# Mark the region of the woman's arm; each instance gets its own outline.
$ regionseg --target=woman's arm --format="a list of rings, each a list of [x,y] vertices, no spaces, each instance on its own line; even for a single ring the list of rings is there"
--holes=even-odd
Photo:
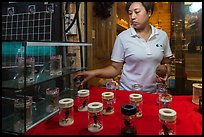
[[[75,75],[74,78],[75,80],[78,77],[82,77],[83,79],[82,83],[81,81],[81,85],[82,85],[89,80],[95,77],[102,78],[111,78],[119,74],[123,66],[123,63],[121,62],[112,62],[111,65],[108,66],[104,68],[92,70],[80,72]]]

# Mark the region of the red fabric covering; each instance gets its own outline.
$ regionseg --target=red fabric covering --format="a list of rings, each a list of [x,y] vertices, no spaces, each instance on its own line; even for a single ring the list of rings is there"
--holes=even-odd
[[[120,135],[121,131],[122,113],[121,115],[120,109],[123,104],[129,103],[129,95],[133,92],[116,90],[114,91],[116,99],[115,109],[114,114],[105,116],[103,116],[103,130],[99,132],[95,133],[89,132],[87,128],[88,118],[88,112],[77,112],[77,102],[76,98],[74,104],[75,102],[74,109],[75,107],[74,116],[74,123],[70,126],[63,127],[59,126],[58,121],[58,115],[56,115],[50,119],[44,121],[29,130],[24,134],[29,135]],[[173,96],[173,102],[171,107],[177,112],[176,129],[176,135],[202,135],[202,115],[198,111],[198,105],[192,104],[192,96]],[[158,117],[159,106],[156,105],[157,94],[140,93],[143,95],[143,117],[136,119],[136,127],[138,135],[158,135],[160,129],[160,125]],[[90,96],[89,103],[97,101],[100,102],[102,101],[101,96],[102,92],[106,92],[106,89],[92,86],[88,89],[90,89]]]

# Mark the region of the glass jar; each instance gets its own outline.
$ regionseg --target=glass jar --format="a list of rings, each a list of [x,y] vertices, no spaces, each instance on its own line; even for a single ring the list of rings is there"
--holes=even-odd
[[[26,120],[26,128],[27,128],[32,125],[32,97],[30,96],[26,96],[26,108],[24,104],[25,103],[24,101],[24,97],[17,97],[19,98],[15,99],[14,104],[14,130],[17,132],[24,132],[25,127],[24,126],[25,118]],[[24,110],[25,108],[26,110],[25,112]],[[25,113],[26,112],[26,115]]]
[[[112,81],[107,81],[106,84],[106,89],[112,91],[116,90],[116,82]]]
[[[161,108],[170,108],[171,107],[172,99],[172,95],[167,93],[162,93],[164,94],[160,94],[159,98],[159,102],[161,103],[159,103]]]
[[[58,100],[59,102],[59,88],[55,87],[57,88],[47,88],[46,91],[46,112],[52,112],[57,110],[58,108],[59,110]]]
[[[102,130],[103,128],[103,116],[102,112],[103,108],[103,104],[99,102],[91,102],[93,103],[89,103],[88,106],[88,131],[93,132],[98,132]]]
[[[136,84],[132,85],[132,91],[135,93],[144,91],[143,90],[143,85],[141,84]]]
[[[159,121],[161,125],[161,130],[159,131],[159,135],[175,135],[176,133],[176,111],[175,111],[172,109],[167,108],[163,108],[159,110]]]
[[[122,124],[121,133],[123,135],[136,135],[137,133],[135,126],[135,115],[137,110],[135,105],[131,104],[124,104],[124,106],[123,104],[121,108],[121,112],[123,115],[123,120]]]
[[[103,111],[104,116],[105,115],[109,115],[114,113],[114,103],[115,105],[114,93],[112,92],[105,92],[103,93],[102,94]]]
[[[67,56],[67,65],[69,70],[75,70],[76,68],[76,53],[68,53]]]
[[[78,91],[78,111],[87,111],[87,105],[89,98],[89,90],[85,89],[82,89]]]
[[[162,83],[156,83],[156,94],[158,94],[158,97],[156,101],[156,105],[160,105],[160,99],[159,101],[161,94],[165,94],[167,92],[166,85]]]
[[[199,105],[199,96],[202,96],[202,83],[193,83],[192,86],[193,86],[193,90],[192,101],[193,103]]]
[[[142,95],[140,94],[131,94],[129,95],[130,103],[130,104],[134,104],[135,105],[137,110],[136,115],[137,118],[142,117],[143,113],[143,102]]]
[[[65,126],[72,125],[74,123],[74,119],[73,112],[74,108],[73,110],[74,100],[71,98],[66,98],[59,100],[59,105],[60,109],[59,114],[59,125],[61,126]]]
[[[51,56],[50,59],[50,77],[52,78],[53,77],[62,75],[62,55],[53,55],[55,56]]]
[[[24,64],[24,57],[18,57],[18,77],[17,75],[18,80],[18,84],[23,84],[24,82],[24,75],[26,78],[26,84],[28,84],[28,85],[34,82],[35,80],[35,58],[33,57],[27,57],[26,60],[26,64]],[[26,68],[23,67],[25,66]],[[25,74],[24,72],[25,70]]]

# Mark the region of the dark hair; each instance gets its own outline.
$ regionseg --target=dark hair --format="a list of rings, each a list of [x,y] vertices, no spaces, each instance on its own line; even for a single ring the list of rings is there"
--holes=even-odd
[[[147,13],[150,9],[151,11],[151,16],[153,14],[154,6],[154,2],[141,2],[144,7]],[[127,8],[125,8],[128,13],[129,8],[133,2],[127,2],[126,7]]]
[[[114,2],[95,2],[93,8],[93,9],[95,12],[95,16],[97,16],[101,18],[101,19],[105,19],[111,16],[111,10],[113,3]]]

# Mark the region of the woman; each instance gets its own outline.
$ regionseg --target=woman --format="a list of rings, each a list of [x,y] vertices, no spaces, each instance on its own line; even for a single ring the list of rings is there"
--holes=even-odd
[[[153,6],[154,8],[153,2],[127,2],[126,9],[128,13],[131,24],[131,26],[129,29],[125,30],[118,35],[115,41],[111,57],[112,64],[104,68],[87,71],[81,72],[77,74],[74,78],[83,77],[82,85],[88,80],[94,77],[111,78],[121,73],[121,76],[119,86],[119,90],[132,90],[132,85],[138,83],[143,85],[143,87],[154,84],[158,81],[166,81],[171,70],[169,62],[169,57],[172,55],[167,34],[163,31],[154,27],[149,23],[149,19],[153,12]],[[168,72],[164,79],[155,74],[157,66],[161,63],[166,64]],[[148,91],[148,89],[144,89],[144,91]]]

